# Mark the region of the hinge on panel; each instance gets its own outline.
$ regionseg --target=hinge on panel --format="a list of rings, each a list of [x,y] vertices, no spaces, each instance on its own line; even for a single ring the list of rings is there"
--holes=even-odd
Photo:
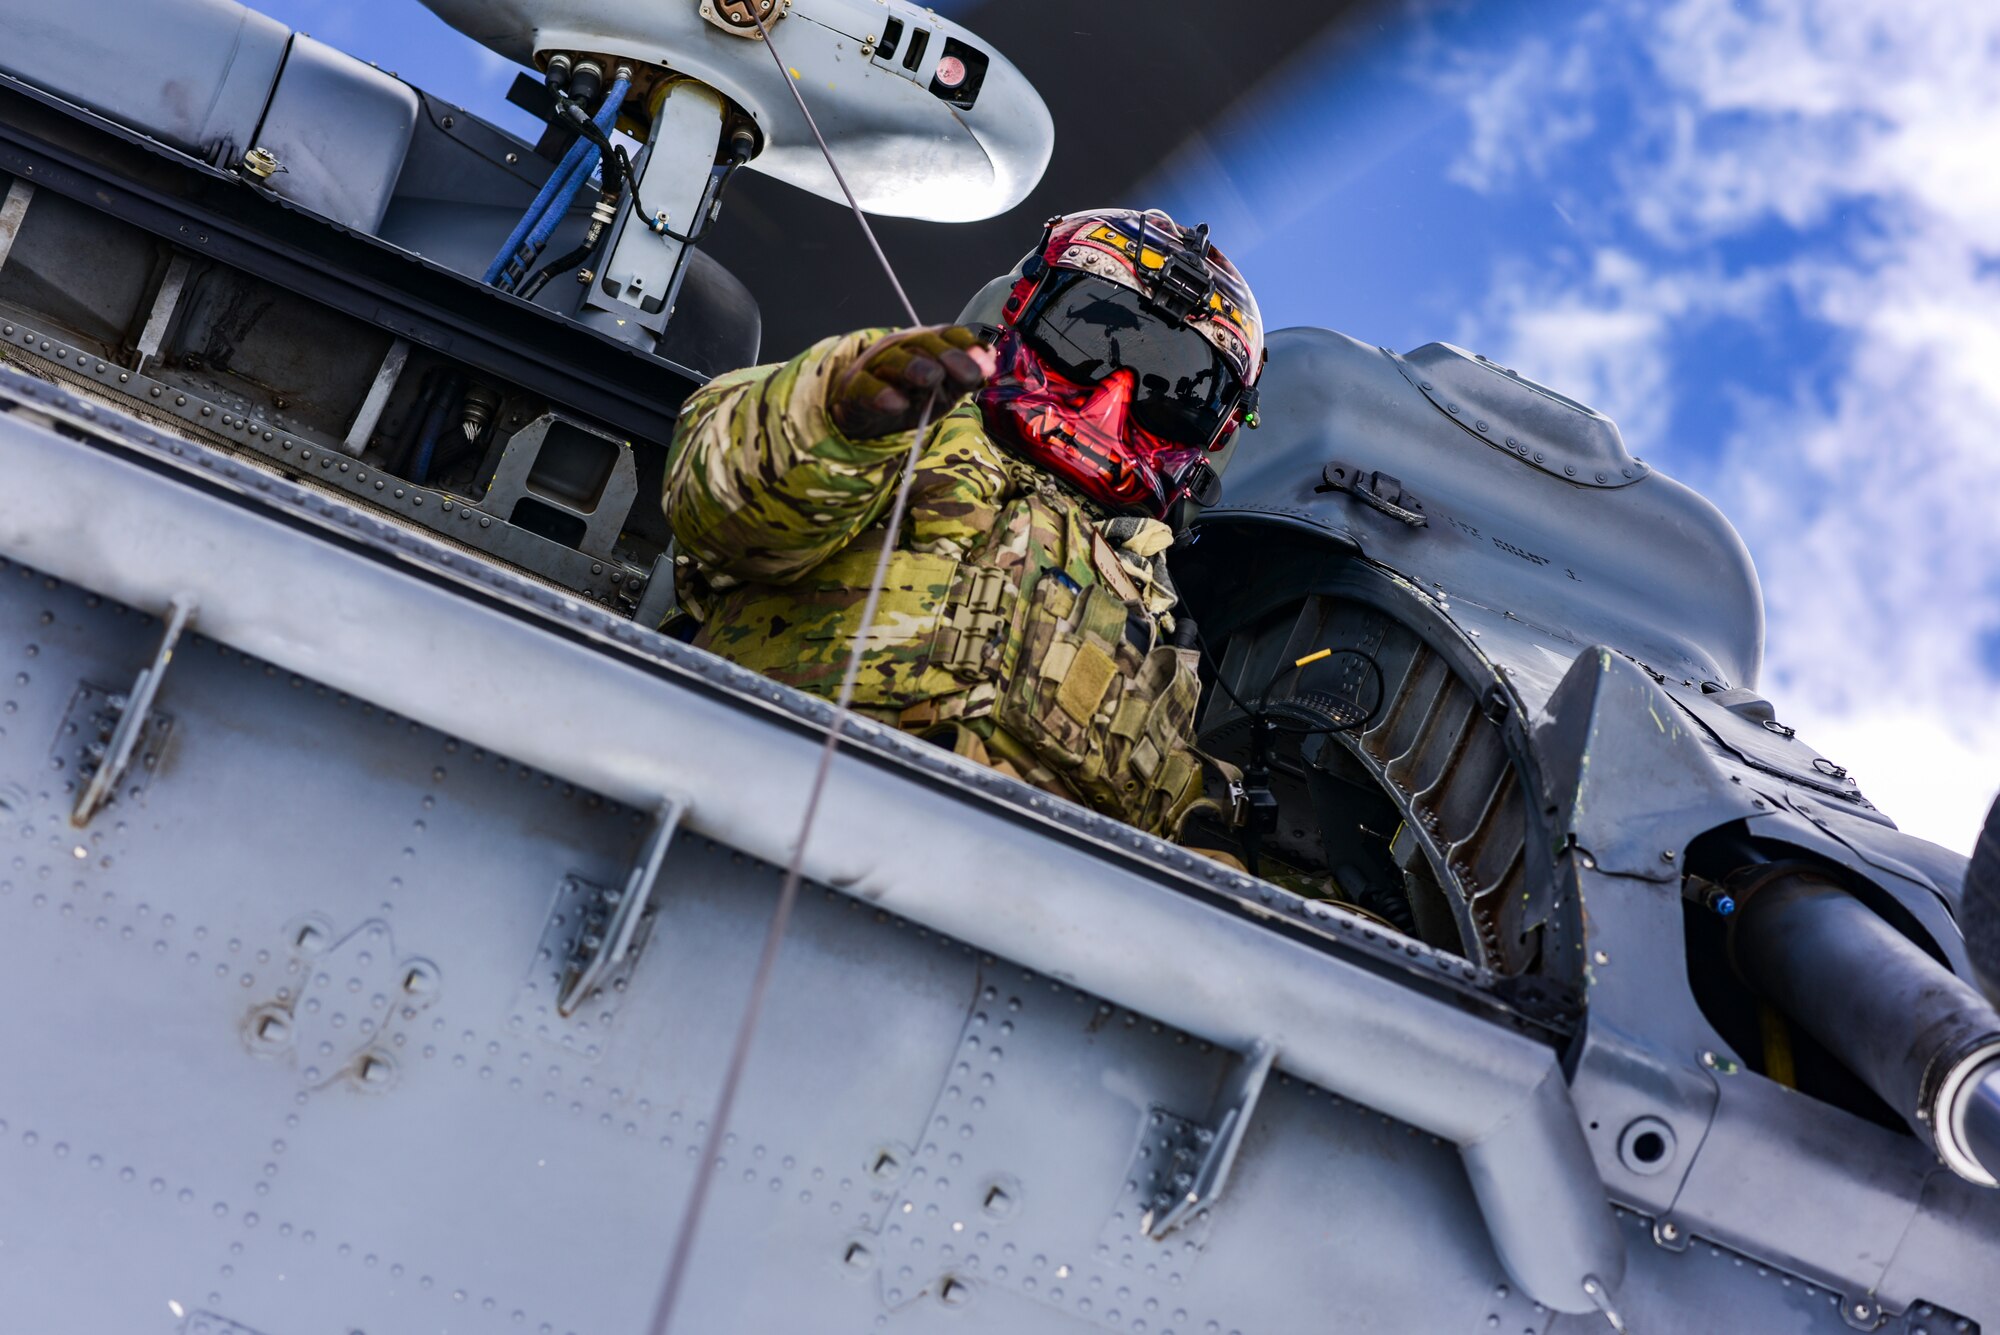
[[[1259,1039],[1247,1053],[1239,1054],[1225,1077],[1206,1121],[1187,1125],[1168,1148],[1168,1158],[1160,1170],[1161,1177],[1140,1221],[1140,1232],[1157,1241],[1211,1206],[1224,1188],[1243,1137],[1277,1055],[1276,1045]]]
[[[1336,461],[1325,465],[1322,471],[1322,481],[1315,491],[1343,491],[1372,508],[1411,527],[1427,527],[1429,519],[1421,512],[1422,503],[1404,490],[1398,477],[1378,471],[1368,471]]]
[[[138,673],[130,690],[123,696],[110,696],[110,711],[116,719],[97,767],[82,790],[70,817],[71,825],[82,829],[111,795],[123,777],[147,727],[159,686],[180,638],[193,617],[196,602],[187,595],[175,595],[170,604],[161,641],[149,666]]]
[[[610,911],[601,924],[593,923],[579,936],[575,953],[571,956],[557,1000],[558,1015],[570,1017],[592,991],[606,981],[631,952],[669,847],[687,806],[682,801],[664,798],[656,810],[647,841],[622,890],[609,894]]]

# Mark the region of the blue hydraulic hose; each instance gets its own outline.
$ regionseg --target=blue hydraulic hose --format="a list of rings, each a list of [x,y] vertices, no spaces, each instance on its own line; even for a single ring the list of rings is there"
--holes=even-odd
[[[594,144],[589,146],[528,234],[523,249],[505,265],[497,284],[510,291],[545,245],[550,235],[563,219],[599,161],[600,151]],[[627,82],[622,80],[614,84],[594,121],[599,129],[607,133],[622,102]]]
[[[529,208],[520,219],[482,277],[483,282],[490,284],[499,276],[547,205],[564,183],[573,167],[587,149],[595,151],[594,146],[580,136],[571,146],[544,184]]]
[[[492,285],[502,275],[530,233],[545,216],[562,217],[598,158],[598,149],[585,138],[579,136],[566,152],[483,275],[482,282]],[[598,127],[608,133],[615,120],[629,85],[629,80],[617,80],[607,94],[594,120]],[[567,190],[567,194],[560,207],[550,208],[557,196]]]
[[[409,473],[410,480],[422,484],[428,481],[438,441],[448,425],[452,409],[458,400],[462,379],[456,372],[448,372],[438,388],[438,393],[422,422],[419,439]]]
[[[591,144],[553,201],[533,227],[526,238],[526,247],[530,255],[539,251],[567,212],[598,163],[601,150]]]

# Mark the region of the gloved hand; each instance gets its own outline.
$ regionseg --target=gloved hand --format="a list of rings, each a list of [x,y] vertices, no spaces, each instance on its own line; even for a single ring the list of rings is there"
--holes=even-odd
[[[997,360],[978,331],[962,326],[934,326],[908,330],[878,340],[837,380],[829,393],[829,412],[837,428],[850,439],[874,439],[914,429],[928,404],[932,422],[947,413],[959,398],[986,383],[995,373]]]

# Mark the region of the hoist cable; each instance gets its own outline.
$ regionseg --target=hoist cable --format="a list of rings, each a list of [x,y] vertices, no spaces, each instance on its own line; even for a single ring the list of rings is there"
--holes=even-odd
[[[851,704],[888,568],[900,535],[934,400],[927,397],[904,460],[856,634],[850,645],[846,665],[793,846],[725,1070],[651,1324],[651,1335],[667,1335],[684,1281],[731,1114],[786,928],[799,895],[804,857]],[[795,81],[771,42],[769,29],[753,8],[759,31],[885,275],[894,289],[911,327],[921,323],[902,285],[847,184]]]

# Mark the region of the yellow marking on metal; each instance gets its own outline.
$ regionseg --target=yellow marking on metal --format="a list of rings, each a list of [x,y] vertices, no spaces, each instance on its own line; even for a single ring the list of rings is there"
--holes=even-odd
[[[1331,656],[1333,652],[1330,648],[1322,648],[1296,660],[1293,667],[1299,668]]]
[[[1774,1081],[1789,1088],[1796,1088],[1796,1072],[1789,1023],[1783,1015],[1769,1004],[1759,1001],[1759,1015],[1764,1059],[1765,1075]]]

